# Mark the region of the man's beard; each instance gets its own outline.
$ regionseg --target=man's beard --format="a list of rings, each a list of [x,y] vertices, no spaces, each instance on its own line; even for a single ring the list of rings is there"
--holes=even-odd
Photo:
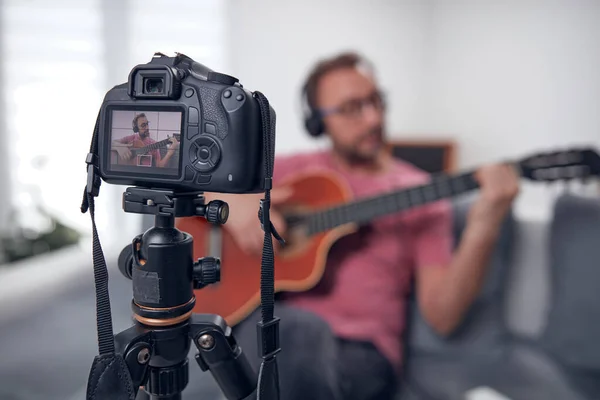
[[[139,132],[139,135],[141,139],[144,139],[149,136],[149,132]]]
[[[337,143],[333,143],[336,152],[344,158],[349,164],[370,164],[375,161],[383,145],[385,133],[382,126],[378,126],[363,134],[351,145],[341,145]],[[378,140],[379,144],[374,151],[366,153],[363,151],[359,150],[360,145],[363,141],[368,139],[373,136]]]

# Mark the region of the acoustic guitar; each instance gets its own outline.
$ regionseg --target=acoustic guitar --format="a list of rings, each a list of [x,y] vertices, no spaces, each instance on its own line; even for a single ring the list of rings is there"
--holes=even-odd
[[[460,195],[479,188],[472,171],[452,176],[446,175],[434,176],[428,184],[390,192],[378,196],[355,200],[346,184],[335,174],[328,172],[299,173],[281,184],[293,187],[293,194],[285,207],[279,209],[287,222],[286,246],[277,253],[275,259],[275,292],[304,291],[316,286],[323,274],[329,249],[341,237],[353,232],[361,225],[383,216],[407,210],[439,200]],[[225,227],[210,224],[200,217],[188,217],[176,219],[176,227],[192,235],[194,239],[194,258],[209,256],[221,258],[221,281],[195,291],[196,300],[195,313],[211,313],[220,315],[233,327],[260,305],[260,278],[261,256],[243,253]],[[600,175],[600,156],[594,150],[584,149],[533,155],[514,163],[523,178],[534,181],[566,181]]]
[[[120,158],[116,150],[113,149],[111,153],[111,163],[121,165],[143,166],[150,167],[153,165],[153,158],[152,154],[147,154],[154,150],[166,147],[171,143],[171,138],[167,137],[168,138],[146,146],[141,139],[137,138],[132,142],[128,144],[118,144],[121,146],[129,148],[131,155],[126,161]],[[174,133],[173,136],[177,141],[180,141],[180,134]]]

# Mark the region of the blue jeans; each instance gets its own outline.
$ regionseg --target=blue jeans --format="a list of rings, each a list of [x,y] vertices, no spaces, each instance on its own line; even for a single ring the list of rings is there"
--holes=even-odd
[[[282,351],[278,355],[280,394],[280,400],[392,400],[397,392],[397,379],[394,369],[387,359],[369,342],[355,341],[338,338],[332,332],[327,323],[313,313],[297,309],[278,301],[275,310],[275,315],[280,318],[280,339]],[[257,372],[261,362],[257,348],[256,324],[261,318],[259,309],[233,328],[233,335]]]

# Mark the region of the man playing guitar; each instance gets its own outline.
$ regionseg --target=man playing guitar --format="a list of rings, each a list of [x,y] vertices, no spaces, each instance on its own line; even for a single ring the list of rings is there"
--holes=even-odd
[[[451,210],[449,201],[438,201],[410,211],[381,218],[338,241],[329,252],[324,276],[314,288],[305,292],[282,293],[274,314],[281,318],[280,333],[282,352],[279,358],[281,398],[286,400],[305,399],[315,400],[348,399],[364,400],[393,398],[397,388],[403,349],[401,339],[405,324],[406,299],[413,275],[418,303],[422,314],[431,327],[441,335],[447,335],[457,327],[481,288],[485,272],[503,220],[519,190],[518,174],[508,165],[487,165],[478,169],[476,177],[481,189],[478,200],[472,205],[461,241],[453,252]],[[385,149],[384,111],[385,103],[370,67],[365,60],[353,53],[345,53],[319,63],[310,74],[305,84],[305,96],[312,113],[307,118],[307,128],[314,137],[325,132],[333,143],[330,150],[275,158],[271,220],[285,239],[286,228],[276,206],[284,204],[291,192],[280,184],[287,176],[317,169],[332,171],[343,177],[356,197],[374,195],[393,189],[427,183],[429,175],[406,162],[393,158]],[[263,243],[263,234],[256,213],[261,195],[231,195],[206,193],[206,200],[221,199],[230,204],[230,217],[224,227],[246,251],[260,253]],[[256,368],[260,363],[256,349],[256,323],[261,315],[258,310],[234,327],[234,335]],[[224,268],[244,268],[244,265],[229,265]]]
[[[175,139],[171,137],[169,147],[164,158],[162,156],[159,148],[151,150],[147,153],[150,157],[141,156],[139,160],[132,160],[132,155],[130,150],[130,146],[137,147],[149,146],[158,142],[148,136],[150,135],[149,121],[144,113],[140,113],[135,116],[132,122],[132,127],[134,134],[113,141],[112,145],[112,149],[118,153],[119,161],[134,162],[139,166],[156,167],[166,167],[181,143]]]

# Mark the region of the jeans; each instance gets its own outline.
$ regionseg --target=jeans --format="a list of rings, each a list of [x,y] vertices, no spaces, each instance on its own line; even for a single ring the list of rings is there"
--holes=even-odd
[[[280,341],[282,350],[277,356],[279,374],[280,400],[393,400],[397,391],[397,379],[395,371],[387,359],[369,342],[349,340],[336,337],[332,332],[327,323],[313,313],[297,309],[283,303],[277,303],[274,314],[280,318]],[[235,338],[253,367],[258,371],[262,360],[258,355],[257,343],[256,324],[260,319],[260,308],[234,327],[233,332]],[[249,399],[255,398],[254,394]]]

